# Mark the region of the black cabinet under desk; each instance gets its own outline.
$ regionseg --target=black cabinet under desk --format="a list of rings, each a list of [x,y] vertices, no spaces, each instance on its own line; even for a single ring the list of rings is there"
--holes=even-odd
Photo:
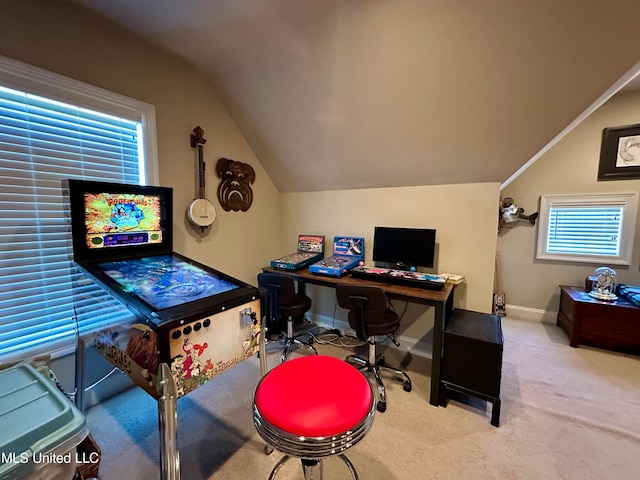
[[[446,406],[448,390],[453,390],[485,400],[493,404],[491,419],[491,424],[497,427],[499,423],[500,407],[500,390],[503,348],[503,336],[500,316],[455,308],[444,332],[441,382],[443,393],[441,403]]]

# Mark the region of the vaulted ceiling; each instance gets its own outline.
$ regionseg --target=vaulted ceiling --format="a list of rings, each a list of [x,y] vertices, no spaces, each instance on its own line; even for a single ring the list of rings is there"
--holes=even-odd
[[[637,38],[640,2],[634,0],[330,0],[72,0],[155,44],[189,60],[208,76],[255,153],[280,192],[505,181],[637,65],[640,58],[640,43]]]

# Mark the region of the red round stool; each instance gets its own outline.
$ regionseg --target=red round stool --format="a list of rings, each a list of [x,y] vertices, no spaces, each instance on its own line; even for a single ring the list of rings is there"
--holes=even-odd
[[[354,480],[358,480],[357,472],[343,452],[358,443],[370,429],[374,418],[374,396],[368,381],[360,371],[342,360],[332,357],[319,355],[295,358],[277,366],[265,375],[256,388],[253,409],[254,423],[259,434],[269,445],[285,454],[270,473],[269,480],[273,480],[279,470],[291,456],[301,459],[305,480],[322,480],[322,459],[336,454],[345,462]]]

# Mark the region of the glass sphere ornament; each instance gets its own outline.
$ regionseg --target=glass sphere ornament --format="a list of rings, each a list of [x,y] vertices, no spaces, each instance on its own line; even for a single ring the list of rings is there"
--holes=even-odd
[[[593,284],[592,291],[588,294],[596,299],[612,301],[617,299],[617,295],[615,294],[617,285],[616,276],[616,272],[612,269],[608,267],[599,267],[594,272],[594,276],[596,280]]]

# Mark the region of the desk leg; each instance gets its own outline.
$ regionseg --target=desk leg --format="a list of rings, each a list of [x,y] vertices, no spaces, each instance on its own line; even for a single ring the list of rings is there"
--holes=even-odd
[[[446,306],[442,304],[437,304],[435,307],[434,319],[433,342],[432,364],[431,373],[430,404],[438,407],[440,403],[440,388],[441,384],[440,380],[441,372],[441,365],[444,327],[446,322]]]
[[[445,303],[435,305],[433,343],[432,369],[431,374],[431,381],[430,404],[436,406],[443,405],[446,400],[442,392],[441,380],[443,345],[444,331],[453,310],[453,294],[451,294]]]

